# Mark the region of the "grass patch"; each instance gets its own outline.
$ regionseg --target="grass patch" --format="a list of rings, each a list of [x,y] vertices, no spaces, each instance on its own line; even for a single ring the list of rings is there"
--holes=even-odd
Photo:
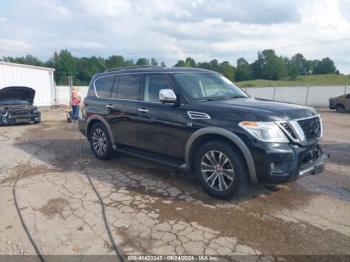
[[[350,85],[350,75],[323,74],[325,75],[314,75],[298,76],[295,80],[291,80],[286,78],[279,80],[267,80],[261,79],[246,81],[234,82],[240,87],[262,87],[285,86],[322,86],[337,85],[344,86],[345,84]]]

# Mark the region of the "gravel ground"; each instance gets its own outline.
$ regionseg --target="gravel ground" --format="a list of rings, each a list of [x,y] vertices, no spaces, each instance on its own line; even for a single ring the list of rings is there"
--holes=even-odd
[[[61,109],[43,109],[43,123],[36,125],[24,125],[9,127],[0,127],[1,154],[0,167],[0,254],[35,254],[17,214],[12,193],[12,187],[18,174],[23,174],[17,186],[18,203],[25,222],[41,253],[45,255],[113,255],[114,251],[102,218],[101,206],[86,176],[91,177],[106,206],[107,219],[114,239],[120,251],[127,255],[224,255],[228,261],[232,255],[259,255],[254,258],[261,259],[261,255],[267,255],[266,260],[273,260],[276,255],[350,255],[350,114],[342,114],[321,110],[324,125],[323,148],[331,157],[324,173],[316,176],[308,176],[293,182],[277,186],[253,186],[247,194],[229,202],[221,201],[207,196],[201,189],[197,181],[183,172],[136,158],[119,155],[107,162],[99,161],[93,157],[86,139],[78,132],[76,125],[65,122],[65,115]]]

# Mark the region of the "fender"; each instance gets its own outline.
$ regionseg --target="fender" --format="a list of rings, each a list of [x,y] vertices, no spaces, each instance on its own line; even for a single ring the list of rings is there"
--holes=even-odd
[[[220,135],[228,139],[229,139],[239,148],[245,159],[247,164],[249,175],[251,182],[255,184],[258,183],[257,177],[256,174],[255,165],[251,154],[248,148],[244,142],[235,134],[223,128],[215,127],[207,127],[198,130],[191,135],[186,144],[185,153],[185,159],[186,165],[189,169],[190,165],[190,153],[192,145],[196,140],[198,138],[203,135],[208,134],[213,134]]]
[[[89,127],[90,122],[94,120],[97,120],[103,124],[106,128],[109,134],[109,136],[111,140],[113,149],[115,150],[116,149],[116,145],[112,130],[111,129],[107,121],[102,116],[94,114],[95,115],[91,115],[87,120],[87,127]]]

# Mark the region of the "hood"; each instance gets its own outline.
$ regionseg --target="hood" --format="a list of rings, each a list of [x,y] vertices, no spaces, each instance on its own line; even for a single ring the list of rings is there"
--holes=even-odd
[[[7,87],[0,89],[0,100],[24,100],[29,102],[32,104],[34,100],[35,94],[35,90],[31,88],[27,87],[19,86],[9,86],[11,87]]]
[[[218,100],[214,101],[202,102],[204,107],[209,107],[211,112],[215,111],[222,114],[223,110],[232,119],[251,121],[285,121],[312,116],[317,114],[316,110],[310,107],[295,104],[276,101],[270,100],[260,99],[249,97],[247,98],[239,98],[224,100]]]

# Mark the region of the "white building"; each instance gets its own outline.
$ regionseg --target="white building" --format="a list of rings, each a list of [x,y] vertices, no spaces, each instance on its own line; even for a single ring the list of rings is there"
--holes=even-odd
[[[50,106],[55,104],[55,94],[54,73],[54,69],[50,68],[40,67],[35,66],[3,62],[0,61],[0,89],[10,86],[26,86],[32,88],[36,91],[34,102],[35,105],[40,106]]]

